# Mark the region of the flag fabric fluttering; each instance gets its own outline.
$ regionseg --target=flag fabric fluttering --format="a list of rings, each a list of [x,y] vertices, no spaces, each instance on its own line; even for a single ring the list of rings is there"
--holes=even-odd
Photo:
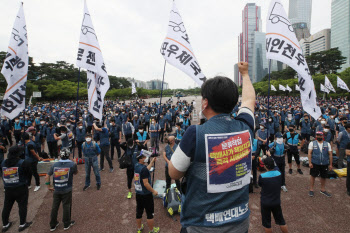
[[[296,83],[295,87],[296,91],[300,91],[300,89],[298,85]]]
[[[133,94],[137,93],[136,86],[135,87],[135,83],[133,80],[132,85],[132,90],[131,94]]]
[[[279,90],[286,91],[286,89],[283,85],[279,84]]]
[[[301,99],[302,105],[304,110],[316,119],[321,115],[321,111],[317,104],[317,97],[314,84],[306,61],[304,57],[298,41],[295,34],[294,29],[288,18],[283,6],[280,0],[271,0],[271,2],[267,17],[266,38],[266,55],[267,59],[277,60],[286,64],[292,68],[298,73],[298,77]]]
[[[190,43],[189,37],[182,19],[174,0],[172,9],[170,13],[170,18],[168,26],[168,30],[167,35],[161,47],[160,51],[166,61],[177,68],[181,70],[188,75],[200,86],[205,82],[206,78],[204,74],[203,74],[196,57],[195,56],[192,47]]]
[[[102,119],[104,98],[110,86],[109,78],[107,73],[102,54],[98,41],[87,6],[86,2],[85,0],[84,7],[84,15],[80,35],[79,47],[78,51],[77,60],[77,66],[83,68],[87,70],[88,103],[89,111],[93,116],[101,120]]]
[[[27,32],[23,6],[21,2],[20,7],[17,15],[12,29],[11,36],[6,56],[3,65],[1,72],[4,76],[6,80],[8,85],[3,98],[3,102],[1,110],[1,114],[7,117],[12,120],[17,116],[25,109],[26,83],[27,82],[28,66],[29,59],[28,54],[28,49]]]
[[[287,83],[286,89],[287,91],[292,92],[292,90],[288,85]]]
[[[325,76],[325,85],[324,83],[325,88],[326,88],[331,91],[336,92],[333,86],[327,76]]]
[[[321,82],[320,86],[320,90],[323,92],[327,92],[329,95],[330,90],[326,88],[325,87]]]
[[[337,76],[337,87],[347,91],[350,92],[350,91],[347,85],[343,80],[338,77],[340,76]]]
[[[275,87],[273,86],[275,85],[271,85],[271,90],[273,91],[277,91]]]

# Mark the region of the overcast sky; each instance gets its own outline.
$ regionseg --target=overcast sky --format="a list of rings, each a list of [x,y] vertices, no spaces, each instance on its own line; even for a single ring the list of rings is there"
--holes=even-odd
[[[99,41],[109,75],[129,77],[144,81],[162,78],[164,60],[159,51],[161,45],[166,34],[172,0],[87,0],[88,6]],[[270,0],[175,0],[186,27],[194,52],[205,75],[209,78],[219,74],[234,78],[233,67],[238,58],[238,36],[242,29],[242,10],[246,3],[255,3],[262,7],[263,31],[265,31],[266,17]],[[26,19],[28,33],[29,55],[33,57],[35,63],[46,62],[65,61],[75,64],[81,25],[83,16],[84,0],[24,0],[24,11]],[[15,0],[0,0],[1,13],[0,18],[0,51],[7,51],[11,30],[21,1]],[[331,26],[331,0],[313,0],[311,34]],[[192,79],[176,68],[168,65],[166,69],[165,81],[169,83],[170,88],[183,88],[194,87],[195,83]],[[289,0],[282,0],[287,13]]]

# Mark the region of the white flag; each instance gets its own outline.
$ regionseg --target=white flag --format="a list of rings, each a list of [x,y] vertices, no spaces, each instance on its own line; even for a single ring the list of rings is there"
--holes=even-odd
[[[292,90],[288,85],[287,83],[286,89],[287,91],[292,92]]]
[[[273,86],[275,85],[271,85],[271,90],[273,91],[277,91],[275,87]]]
[[[320,86],[320,90],[323,92],[327,92],[329,94],[330,91],[326,88],[325,87],[321,82]]]
[[[317,119],[321,114],[320,108],[317,105],[317,98],[314,84],[307,64],[297,39],[292,25],[288,19],[287,15],[280,0],[271,0],[271,2],[267,18],[266,48],[267,52],[266,55],[267,59],[273,59],[284,63],[291,67],[298,73],[300,93],[303,107],[304,110],[310,114],[313,118]]]
[[[136,89],[135,82],[132,82],[132,94],[137,93]]]
[[[23,8],[23,4],[21,4],[16,18],[14,24],[12,31],[7,53],[1,72],[4,76],[7,82],[7,88],[3,98],[3,102],[1,110],[1,114],[4,115],[10,119],[14,119],[20,112],[24,110],[25,106],[26,85],[28,69],[28,64],[29,60],[28,55],[28,49],[27,32],[25,18]]]
[[[295,87],[296,91],[300,91],[300,89],[298,85],[295,85]]]
[[[182,19],[178,10],[176,7],[175,2],[173,2],[173,7],[170,13],[170,18],[169,22],[167,35],[163,43],[160,51],[164,58],[167,62],[181,70],[188,75],[200,86],[201,86],[206,79],[205,75],[203,74],[198,62],[194,54],[192,47],[190,43],[189,38]]]
[[[330,81],[326,75],[325,78],[325,85],[324,83],[325,88],[326,88],[331,91],[336,92]]]
[[[89,112],[95,117],[101,120],[102,119],[102,115],[104,99],[105,95],[109,88],[110,84],[103,58],[102,53],[98,41],[96,33],[94,29],[90,15],[85,0],[84,11],[84,15],[81,29],[79,45],[78,53],[77,58],[77,66],[83,68],[87,69],[88,102],[89,106]]]
[[[279,84],[279,90],[286,91],[286,89],[283,85]]]
[[[337,87],[345,90],[349,92],[350,92],[349,88],[348,87],[344,81],[337,76]]]

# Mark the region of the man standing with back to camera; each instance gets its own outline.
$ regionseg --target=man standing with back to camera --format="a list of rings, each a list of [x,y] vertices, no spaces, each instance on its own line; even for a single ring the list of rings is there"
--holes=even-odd
[[[213,232],[218,233],[228,232],[233,233],[244,233],[249,231],[249,216],[250,212],[248,207],[249,197],[249,187],[251,167],[251,144],[254,133],[255,123],[254,119],[255,91],[251,83],[248,73],[248,63],[240,62],[238,66],[241,74],[243,83],[241,108],[235,120],[230,118],[230,114],[238,101],[239,97],[237,85],[225,77],[216,77],[208,80],[201,86],[202,104],[202,114],[208,119],[203,125],[189,126],[180,144],[173,155],[169,164],[169,175],[176,180],[186,176],[186,189],[182,201],[181,221],[182,227],[181,233]]]

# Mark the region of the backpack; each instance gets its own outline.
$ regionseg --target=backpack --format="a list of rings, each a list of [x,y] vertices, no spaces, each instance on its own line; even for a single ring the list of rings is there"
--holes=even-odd
[[[132,166],[132,160],[131,156],[127,156],[127,154],[125,153],[120,157],[119,161],[119,165],[120,169],[124,169]]]
[[[166,209],[167,207],[167,210],[170,216],[172,216],[177,213],[181,214],[181,195],[177,188],[169,188],[168,190],[167,188],[166,194],[164,197],[163,204]]]

